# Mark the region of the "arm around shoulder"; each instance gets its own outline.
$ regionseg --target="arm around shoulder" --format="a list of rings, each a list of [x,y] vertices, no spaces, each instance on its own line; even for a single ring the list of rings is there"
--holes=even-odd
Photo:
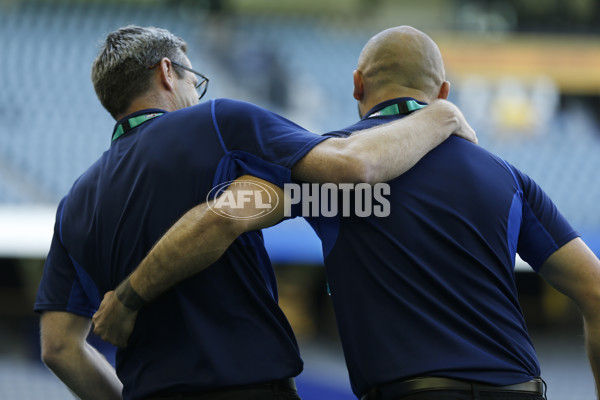
[[[198,205],[189,211],[175,223],[159,241],[129,278],[132,287],[145,300],[151,300],[168,288],[180,281],[201,271],[220,258],[235,239],[244,232],[261,229],[276,224],[283,218],[284,206],[283,190],[274,184],[252,176],[246,175],[235,180],[217,199]],[[248,190],[249,186],[259,190]],[[268,207],[269,213],[265,209],[260,207]],[[259,201],[255,196],[261,196]]]
[[[292,170],[295,179],[306,182],[330,183],[376,183],[390,180],[409,170],[426,154],[454,133],[477,144],[476,135],[456,106],[446,100],[436,100],[427,107],[397,121],[365,130],[346,139],[334,138],[322,142],[316,146],[297,163]]]
[[[283,218],[285,201],[283,190],[270,182],[251,176],[242,176],[235,181],[217,199],[196,206],[179,219],[157,243],[132,274],[114,290],[107,293],[93,318],[94,332],[104,340],[120,347],[125,347],[134,327],[138,309],[177,283],[201,271],[219,259],[236,238],[244,232],[261,229],[275,224]],[[252,187],[258,190],[247,190]]]

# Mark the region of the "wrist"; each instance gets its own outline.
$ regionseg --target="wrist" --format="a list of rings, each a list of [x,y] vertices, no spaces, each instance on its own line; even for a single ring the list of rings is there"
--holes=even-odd
[[[148,302],[139,295],[133,288],[128,278],[121,285],[119,285],[115,292],[118,300],[127,308],[133,311],[137,311],[147,304]]]
[[[436,130],[441,134],[442,140],[446,139],[459,129],[460,125],[460,112],[456,106],[449,101],[438,99],[431,103],[427,108],[434,111],[437,118],[433,118],[441,129]]]

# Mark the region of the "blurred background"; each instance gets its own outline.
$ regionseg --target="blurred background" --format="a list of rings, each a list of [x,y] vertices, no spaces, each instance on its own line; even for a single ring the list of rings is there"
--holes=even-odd
[[[167,28],[187,41],[193,67],[211,78],[207,98],[228,97],[249,101],[273,110],[319,134],[356,122],[356,104],[352,97],[352,73],[362,47],[371,36],[387,27],[408,24],[427,32],[440,46],[452,86],[450,99],[458,105],[477,132],[481,143],[532,176],[549,194],[596,254],[600,254],[600,89],[600,2],[593,0],[416,0],[176,0],[60,1],[0,0],[0,265],[0,399],[70,399],[69,391],[39,362],[38,318],[31,310],[51,237],[55,207],[74,181],[108,146],[114,122],[96,99],[89,76],[98,46],[108,32],[126,24],[151,25]],[[325,281],[319,242],[302,220],[293,220],[266,231],[264,236],[278,273],[281,303],[297,334],[306,365],[297,382],[303,399],[352,399]],[[518,265],[517,272],[521,301],[540,357],[550,399],[580,400],[593,398],[594,388],[583,345],[581,317],[571,302],[543,283],[526,265]],[[90,337],[111,359],[112,349]]]

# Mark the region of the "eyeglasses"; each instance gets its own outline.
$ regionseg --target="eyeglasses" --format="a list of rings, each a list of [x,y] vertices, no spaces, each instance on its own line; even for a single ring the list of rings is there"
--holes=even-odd
[[[173,61],[171,61],[171,65],[172,64],[178,67],[194,74],[201,78],[195,86],[199,96],[199,100],[203,98],[206,93],[208,86],[209,78],[198,72],[190,68]],[[159,62],[147,68],[151,69],[154,68],[160,64]]]

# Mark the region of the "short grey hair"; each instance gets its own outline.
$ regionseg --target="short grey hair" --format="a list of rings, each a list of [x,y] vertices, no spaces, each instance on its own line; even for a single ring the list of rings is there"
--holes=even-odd
[[[181,63],[187,50],[187,45],[185,41],[164,29],[153,27],[141,27],[133,25],[129,25],[109,33],[93,63],[91,76],[95,91],[101,103],[114,118],[125,112],[135,98],[147,92],[151,86],[152,71],[149,67],[159,62],[164,57]]]

